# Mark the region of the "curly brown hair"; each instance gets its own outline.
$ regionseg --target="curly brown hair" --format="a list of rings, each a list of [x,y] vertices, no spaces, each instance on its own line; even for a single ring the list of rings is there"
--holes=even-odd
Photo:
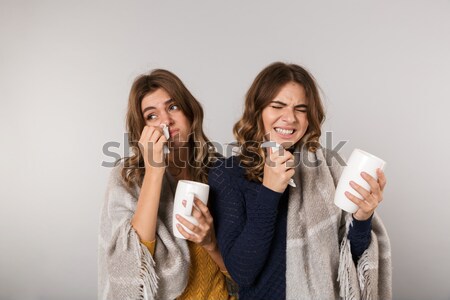
[[[309,124],[304,136],[299,140],[295,146],[300,143],[306,146],[309,151],[315,152],[320,145],[319,140],[321,133],[321,126],[325,118],[324,110],[317,84],[313,76],[306,70],[302,67],[295,64],[288,64],[280,62],[275,62],[263,69],[256,77],[246,95],[244,112],[241,118],[233,127],[233,131],[240,149],[239,155],[240,163],[246,170],[246,178],[253,181],[262,181],[263,172],[265,160],[265,153],[261,147],[261,143],[264,142],[264,128],[262,118],[262,112],[276,96],[284,85],[290,82],[295,82],[301,85],[305,90],[308,105],[307,108],[307,116]]]
[[[160,88],[165,90],[177,104],[190,123],[191,129],[189,136],[188,144],[189,154],[187,163],[189,176],[193,180],[206,183],[209,168],[213,162],[212,158],[216,157],[214,150],[211,143],[204,133],[202,125],[204,116],[202,106],[189,91],[178,77],[169,71],[162,69],[156,69],[147,74],[140,75],[136,78],[130,90],[126,120],[126,126],[128,133],[129,144],[132,149],[133,153],[130,157],[123,158],[125,166],[122,171],[122,177],[128,186],[131,187],[135,184],[141,187],[145,172],[145,167],[142,153],[138,145],[139,140],[143,129],[146,124],[141,109],[141,102],[144,97]]]

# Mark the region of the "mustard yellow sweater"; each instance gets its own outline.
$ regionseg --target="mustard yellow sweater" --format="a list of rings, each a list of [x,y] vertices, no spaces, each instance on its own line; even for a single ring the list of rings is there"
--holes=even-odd
[[[229,297],[226,285],[225,276],[220,270],[216,263],[212,259],[205,249],[199,245],[188,241],[188,245],[191,259],[191,264],[189,272],[189,277],[187,286],[182,295],[177,298],[179,300],[189,300],[208,299],[215,300],[236,299],[233,297]],[[141,241],[149,250],[152,255],[154,254],[156,241],[149,242],[145,241]]]

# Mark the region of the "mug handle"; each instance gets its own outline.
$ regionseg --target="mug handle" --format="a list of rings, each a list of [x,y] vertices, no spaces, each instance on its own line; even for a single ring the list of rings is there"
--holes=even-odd
[[[186,197],[186,206],[184,208],[184,215],[191,216],[192,214],[193,204],[194,198],[194,194],[195,193],[189,192]]]

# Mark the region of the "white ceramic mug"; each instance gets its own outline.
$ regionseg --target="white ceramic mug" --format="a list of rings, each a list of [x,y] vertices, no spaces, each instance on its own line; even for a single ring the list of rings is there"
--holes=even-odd
[[[187,220],[195,225],[199,225],[198,224],[197,220],[192,216],[192,212],[194,204],[193,202],[195,197],[202,201],[206,205],[207,205],[209,193],[209,185],[202,183],[193,181],[185,180],[179,180],[177,186],[174,202],[173,217],[173,235],[179,238],[186,239],[179,231],[176,225],[179,224],[189,233],[193,233],[176,219],[176,215],[179,214]]]
[[[362,200],[362,196],[350,186],[350,181],[354,181],[365,189],[370,191],[370,186],[361,176],[361,172],[364,171],[376,179],[378,179],[376,171],[379,167],[383,171],[387,163],[385,161],[369,153],[359,149],[354,149],[340,178],[337,186],[335,195],[334,202],[341,209],[350,213],[355,213],[359,207],[345,196],[345,192],[348,191],[357,197]]]

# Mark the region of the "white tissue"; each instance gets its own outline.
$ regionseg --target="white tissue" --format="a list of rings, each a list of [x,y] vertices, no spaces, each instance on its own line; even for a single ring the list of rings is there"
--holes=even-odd
[[[162,124],[161,127],[162,127],[163,133],[167,140],[170,138],[169,128],[166,124]],[[163,147],[164,154],[166,154],[170,153],[170,151],[167,145],[164,145],[164,149]]]

